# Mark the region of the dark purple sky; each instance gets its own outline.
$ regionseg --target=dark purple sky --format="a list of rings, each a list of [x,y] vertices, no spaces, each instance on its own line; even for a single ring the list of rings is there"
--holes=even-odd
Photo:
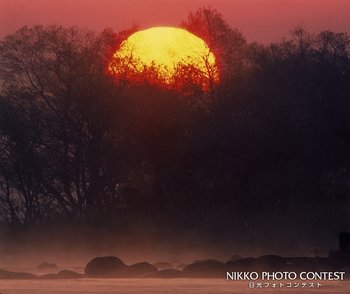
[[[350,0],[0,0],[0,38],[8,33],[13,32],[18,28],[24,25],[31,25],[36,23],[47,24],[61,24],[66,26],[73,25],[81,26],[100,31],[105,27],[110,27],[117,31],[128,28],[134,24],[144,27],[163,25],[171,25],[175,26],[185,19],[189,11],[194,11],[200,7],[209,5],[217,9],[231,25],[240,29],[249,41],[261,41],[266,42],[278,40],[297,24],[304,24],[309,31],[317,31],[327,29],[350,32]]]

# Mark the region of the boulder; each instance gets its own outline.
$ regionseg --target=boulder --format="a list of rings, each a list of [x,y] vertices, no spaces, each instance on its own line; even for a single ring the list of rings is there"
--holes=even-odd
[[[339,234],[339,244],[340,250],[342,255],[350,256],[350,233],[344,231]]]
[[[241,258],[234,261],[228,261],[226,264],[226,269],[229,271],[250,271],[254,269],[254,266],[256,266],[256,259],[252,257],[247,257],[245,258]]]
[[[107,256],[103,257],[97,257],[93,259],[86,265],[85,270],[85,274],[88,276],[95,277],[112,276],[122,276],[126,274],[127,272],[128,266],[122,261],[118,258],[113,256]]]
[[[236,260],[243,258],[239,255],[236,254],[232,256],[228,261],[229,262],[233,262],[238,261]]]
[[[147,277],[152,278],[183,278],[184,276],[183,272],[179,270],[173,269],[164,269],[166,270],[161,270],[156,272],[149,275],[147,275]]]
[[[80,278],[84,275],[78,273],[74,271],[68,270],[63,270],[61,271],[60,271],[56,274],[58,278],[67,279],[73,279]]]
[[[59,267],[55,264],[54,263],[42,262],[37,268],[40,270],[53,270],[58,268]]]
[[[264,270],[276,271],[281,270],[285,270],[286,262],[285,258],[282,257],[277,255],[264,255],[257,258],[256,261],[258,268],[260,268]]]
[[[159,270],[154,266],[153,266],[147,262],[142,262],[134,264],[128,267],[128,273],[130,276],[134,276],[138,277],[157,272]]]
[[[198,261],[188,265],[184,267],[183,271],[186,276],[191,277],[225,277],[226,272],[226,268],[225,264],[215,260],[206,260],[202,261]]]
[[[177,265],[176,268],[176,269],[181,270],[183,270],[185,266],[186,268],[187,264],[181,263]]]
[[[0,270],[0,279],[32,279],[37,278],[37,276],[33,274],[29,273],[17,272],[13,272],[4,270]]]
[[[173,265],[167,262],[156,262],[158,263],[154,263],[153,266],[154,266],[159,270],[168,269],[172,269],[174,268]]]
[[[41,276],[39,277],[42,279],[75,279],[83,277],[83,275],[73,271],[69,270],[63,270],[55,274],[49,274]]]

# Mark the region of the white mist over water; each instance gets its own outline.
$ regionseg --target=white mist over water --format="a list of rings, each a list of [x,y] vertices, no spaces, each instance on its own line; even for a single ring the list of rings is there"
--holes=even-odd
[[[234,294],[257,293],[270,294],[287,293],[292,294],[309,293],[326,294],[339,293],[346,294],[350,293],[350,281],[334,282],[323,283],[321,288],[315,289],[300,288],[294,289],[248,289],[248,282],[237,282],[227,281],[223,279],[189,279],[184,279],[89,279],[67,280],[0,280],[0,293],[5,294],[113,294],[196,294]]]

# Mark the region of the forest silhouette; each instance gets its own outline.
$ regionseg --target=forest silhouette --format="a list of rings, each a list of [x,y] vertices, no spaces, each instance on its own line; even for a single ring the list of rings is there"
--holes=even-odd
[[[350,179],[350,81],[349,38],[346,33],[327,31],[311,34],[303,26],[297,26],[279,42],[268,44],[248,43],[239,31],[229,25],[215,9],[202,8],[188,16],[181,26],[205,40],[217,58],[220,80],[204,90],[194,82],[197,73],[184,67],[175,87],[161,87],[152,81],[157,73],[151,68],[135,84],[126,75],[112,76],[107,69],[112,55],[121,43],[134,29],[117,33],[107,29],[100,33],[78,28],[66,28],[59,25],[24,27],[0,41],[0,220],[2,230],[18,233],[27,230],[44,230],[48,227],[90,226],[94,228],[111,228],[117,237],[127,228],[152,228],[167,237],[196,236],[208,242],[222,240],[240,245],[251,244],[271,249],[281,245],[287,251],[300,243],[328,246],[332,245],[339,231],[349,230]]]

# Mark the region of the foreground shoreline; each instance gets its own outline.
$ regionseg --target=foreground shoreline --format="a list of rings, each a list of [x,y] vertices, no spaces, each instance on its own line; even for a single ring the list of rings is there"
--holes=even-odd
[[[293,294],[298,294],[302,291],[307,293],[317,291],[318,294],[345,293],[349,293],[350,285],[350,281],[324,282],[318,289],[305,287],[304,289],[298,288],[272,288],[272,286],[262,289],[256,289],[249,288],[248,281],[228,281],[224,279],[203,279],[197,278],[193,279],[189,278],[169,279],[115,278],[104,279],[88,278],[81,279],[61,280],[2,280],[0,286],[0,293],[7,294],[74,294],[82,293],[91,294],[133,293],[134,294],[158,294],[162,293],[175,294],[181,293],[192,294],[209,294],[218,293],[223,294],[254,293],[257,291],[262,290],[264,294],[287,292]]]
[[[12,279],[17,280],[41,280],[97,278],[180,278],[215,278],[239,281],[254,281],[260,279],[264,281],[274,280],[278,282],[285,279],[292,280],[300,279],[313,281],[322,280],[336,281],[349,279],[348,271],[350,264],[350,257],[340,257],[336,258],[322,257],[311,258],[305,257],[290,258],[273,255],[266,255],[256,258],[249,257],[223,262],[211,259],[196,261],[187,265],[183,264],[183,268],[174,267],[170,264],[165,262],[152,264],[144,261],[129,265],[125,263],[120,259],[114,256],[95,257],[84,266],[84,272],[79,272],[69,269],[61,269],[59,272],[57,265],[46,263],[39,265],[44,272],[40,274],[35,274],[28,272],[18,272],[0,269],[0,280]]]

